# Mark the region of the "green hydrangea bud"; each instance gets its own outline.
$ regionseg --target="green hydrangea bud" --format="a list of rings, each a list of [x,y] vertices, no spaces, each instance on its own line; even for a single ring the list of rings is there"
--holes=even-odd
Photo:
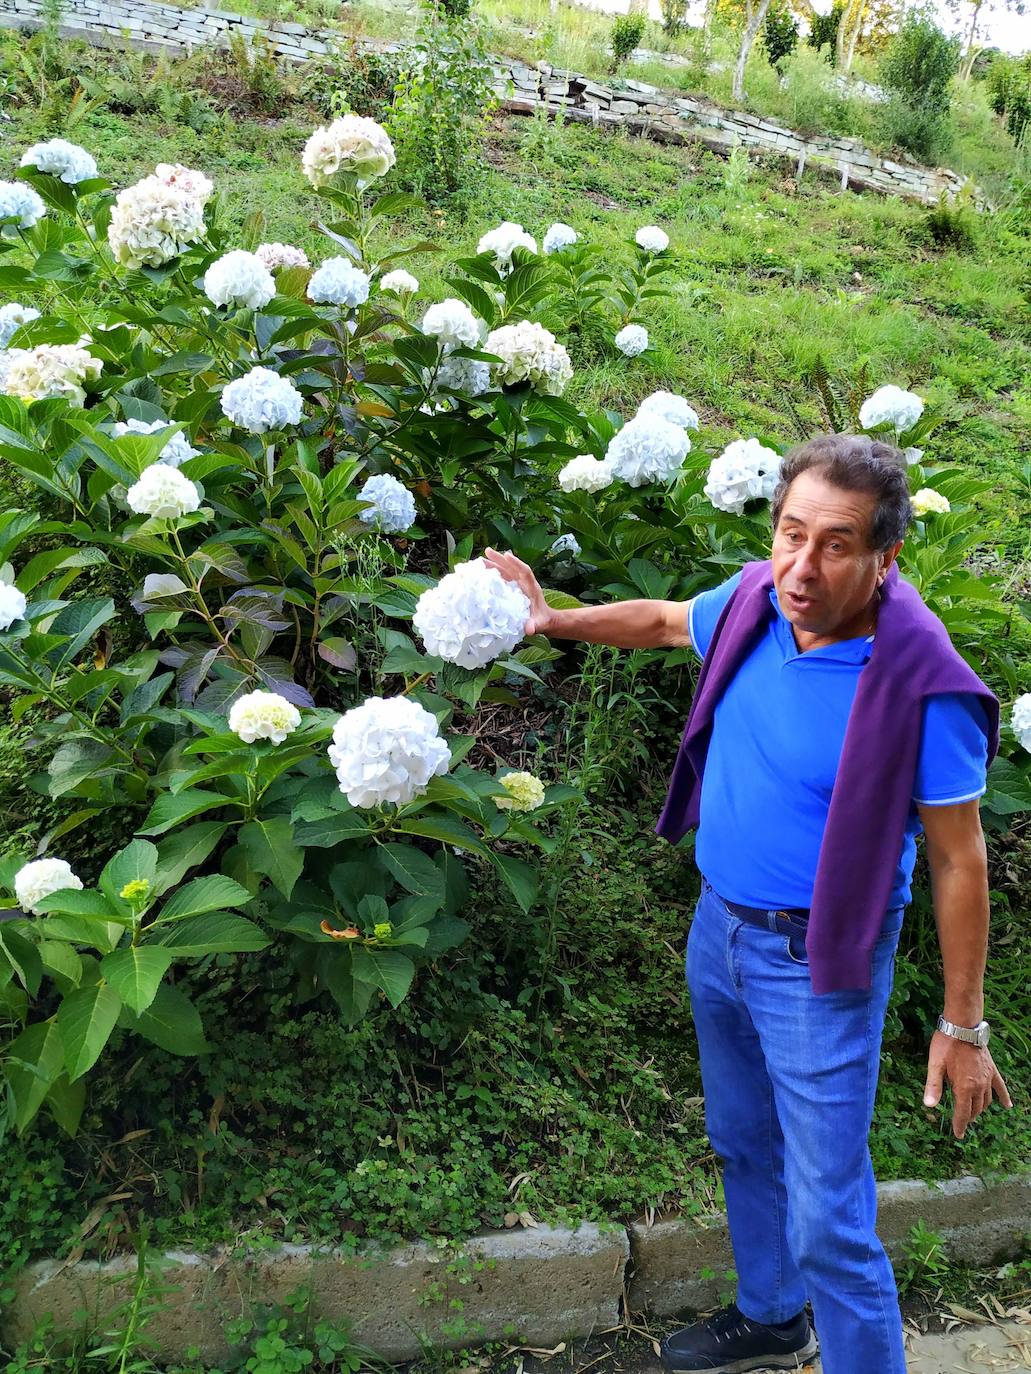
[[[389,937],[392,932],[392,925],[389,921],[375,924],[374,929],[374,936],[378,939],[384,939]]]
[[[120,898],[134,904],[144,901],[150,895],[151,885],[148,879],[136,879],[126,884],[119,893]]]

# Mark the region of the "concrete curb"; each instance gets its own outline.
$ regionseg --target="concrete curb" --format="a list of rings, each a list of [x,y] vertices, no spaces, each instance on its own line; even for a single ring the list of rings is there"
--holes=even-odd
[[[258,1302],[280,1302],[300,1284],[311,1288],[318,1315],[351,1321],[356,1337],[390,1360],[418,1358],[428,1345],[459,1349],[506,1338],[542,1347],[618,1325],[623,1296],[630,1310],[665,1315],[715,1305],[733,1262],[725,1221],[682,1218],[648,1225],[556,1227],[481,1233],[459,1246],[416,1242],[385,1250],[370,1247],[355,1255],[289,1244],[250,1255],[225,1249],[210,1253],[175,1251],[165,1254],[160,1281],[171,1288],[147,1328],[160,1356],[178,1360],[193,1346],[205,1361],[216,1364],[226,1355],[225,1322]],[[936,1185],[907,1181],[879,1185],[879,1231],[893,1258],[900,1259],[910,1227],[918,1220],[945,1237],[949,1257],[980,1265],[1015,1256],[1031,1229],[1031,1179],[1031,1175],[987,1184],[970,1176]],[[131,1294],[136,1258],[125,1254],[107,1262],[37,1262],[20,1276],[3,1322],[4,1337],[15,1343],[28,1338],[37,1322],[49,1315],[58,1331],[80,1328],[84,1318],[102,1330],[105,1318]]]

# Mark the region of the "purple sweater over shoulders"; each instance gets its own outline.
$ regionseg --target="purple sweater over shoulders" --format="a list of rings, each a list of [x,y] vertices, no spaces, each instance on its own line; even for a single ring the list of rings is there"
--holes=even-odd
[[[956,651],[944,626],[893,566],[882,585],[877,627],[870,658],[862,670],[847,727],[817,867],[806,944],[814,993],[870,988],[872,950],[883,921],[910,808],[919,747],[923,705],[926,697],[944,693],[969,693],[980,697],[988,723],[988,762],[998,752],[1000,707],[996,698]],[[772,564],[768,561],[744,565],[740,584],[721,613],[706,654],[670,782],[669,792],[655,831],[673,844],[698,823],[702,777],[717,704],[731,678],[759,639],[773,610],[768,594],[773,585]]]

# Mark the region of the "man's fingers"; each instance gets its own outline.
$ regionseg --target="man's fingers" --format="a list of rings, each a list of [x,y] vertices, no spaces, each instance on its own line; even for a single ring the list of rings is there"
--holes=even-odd
[[[954,1134],[957,1139],[962,1139],[973,1116],[977,1115],[970,1097],[967,1093],[960,1094],[954,1092],[954,1107],[952,1124]]]
[[[1002,1077],[997,1068],[993,1069],[992,1087],[992,1091],[1002,1105],[1007,1108],[1012,1108],[1012,1101],[1006,1085]]]
[[[944,1073],[943,1066],[932,1059],[929,1063],[923,1098],[924,1105],[928,1107],[937,1106],[941,1099],[944,1081]]]

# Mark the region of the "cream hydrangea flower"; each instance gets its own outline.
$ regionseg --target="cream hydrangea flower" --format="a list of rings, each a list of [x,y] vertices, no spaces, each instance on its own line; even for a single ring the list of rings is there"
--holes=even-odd
[[[269,272],[274,272],[282,268],[308,268],[310,263],[306,253],[297,247],[277,242],[260,244],[254,254]]]
[[[643,226],[635,233],[635,241],[642,250],[651,253],[661,253],[667,249],[670,241],[668,235],[660,228],[656,226]]]
[[[1031,693],[1025,693],[1016,699],[1012,708],[1010,720],[1011,727],[1023,748],[1031,753]]]
[[[176,468],[189,459],[198,456],[200,451],[190,445],[185,435],[180,431],[173,435],[160,452],[157,462]],[[168,422],[164,420],[146,422],[136,419],[130,419],[125,422],[115,422],[112,431],[115,437],[121,437],[127,434],[150,434],[167,427]]]
[[[952,510],[950,503],[944,495],[930,488],[922,488],[911,496],[911,504],[915,516],[921,517],[934,513],[948,513]]]
[[[889,423],[896,433],[903,434],[912,428],[920,418],[924,408],[924,401],[916,394],[893,385],[887,385],[880,388],[864,401],[859,413],[860,423],[863,429],[871,429]]]
[[[481,325],[465,303],[455,298],[448,298],[442,302],[431,305],[424,315],[421,327],[422,333],[436,338],[445,351],[458,347],[478,348],[481,338]]]
[[[179,256],[188,245],[201,239],[205,232],[204,201],[185,180],[169,182],[154,174],[119,192],[115,200],[108,229],[108,242],[115,260],[128,267],[159,266]]]
[[[683,396],[662,389],[652,393],[641,402],[638,408],[637,417],[648,415],[657,415],[666,420],[687,429],[699,430],[699,417]]]
[[[550,549],[550,553],[556,556],[567,553],[574,557],[578,556],[581,552],[581,546],[573,533],[565,533],[556,538]]]
[[[471,397],[482,395],[491,388],[491,368],[487,362],[459,356],[444,356],[435,372],[424,368],[423,377],[428,386],[432,380],[435,391],[449,390]]]
[[[355,308],[369,299],[370,277],[344,256],[334,256],[325,260],[310,278],[307,289],[308,298],[317,303],[330,303]]]
[[[907,447],[902,451],[908,466],[914,466],[922,462],[924,450],[916,447]]]
[[[515,249],[521,248],[533,254],[537,253],[536,240],[517,223],[504,221],[501,225],[481,236],[477,246],[477,254],[493,253],[495,265],[500,272],[506,273],[512,268],[512,256]]]
[[[328,747],[328,756],[336,772],[340,788],[353,807],[370,808],[386,803],[406,804],[425,791],[431,779],[448,771],[451,753],[445,740],[440,737],[436,717],[407,696],[371,698],[341,716],[334,727],[332,744]]]
[[[331,183],[338,178],[354,178],[357,189],[362,189],[391,169],[396,160],[394,148],[385,130],[372,119],[350,114],[333,121],[328,127],[320,126],[309,136],[302,154],[302,167],[310,183],[317,188]]]
[[[54,858],[44,858],[27,863],[14,876],[14,892],[21,910],[37,915],[41,915],[40,905],[46,898],[59,891],[83,889],[83,884],[66,861]]]
[[[691,445],[685,430],[656,414],[637,417],[628,421],[610,442],[606,454],[606,460],[611,463],[614,475],[633,487],[656,481],[668,481],[678,475]]]
[[[10,182],[0,180],[0,220],[13,219],[17,221],[17,226],[23,228],[33,227],[46,213],[46,206],[39,194],[25,182]]]
[[[280,694],[263,690],[255,690],[236,699],[231,706],[228,719],[229,729],[246,743],[251,744],[259,740],[267,739],[279,745],[301,724],[300,711]]]
[[[537,809],[545,800],[545,787],[542,781],[527,771],[512,771],[496,779],[509,792],[507,797],[495,796],[493,799],[497,809],[527,812]]]
[[[561,489],[566,492],[580,491],[591,492],[599,491],[611,485],[616,476],[612,462],[608,458],[600,460],[591,455],[583,454],[569,460],[560,471],[558,475],[558,482]]]
[[[26,306],[16,302],[10,302],[0,307],[0,350],[6,349],[8,343],[20,327],[40,317],[40,312],[32,307]]]
[[[276,289],[272,274],[255,254],[242,250],[232,250],[211,264],[203,277],[203,288],[208,298],[216,307],[235,306],[254,310],[262,308],[274,297]]]
[[[184,515],[196,511],[200,505],[200,492],[196,485],[175,468],[161,463],[155,463],[144,470],[137,482],[128,489],[126,496],[127,503],[134,513],[162,519],[179,519]]]
[[[173,164],[159,163],[156,167],[153,175],[162,183],[177,190],[199,202],[202,207],[213,194],[213,184],[207,176],[198,170],[189,168],[181,164]]]
[[[429,653],[469,669],[481,668],[503,654],[510,652],[524,637],[525,624],[529,617],[530,604],[523,592],[479,558],[458,564],[435,587],[427,590],[418,598],[412,622]]]
[[[14,623],[24,617],[27,604],[25,595],[16,587],[0,580],[0,631],[5,631]]]
[[[99,379],[103,364],[85,349],[71,344],[42,344],[30,349],[11,349],[7,355],[3,385],[5,393],[27,401],[62,397],[81,407],[85,400],[84,381]]]
[[[638,324],[631,323],[625,326],[615,335],[614,342],[618,350],[628,357],[636,357],[648,348],[649,342],[649,336],[646,328]]]
[[[570,226],[562,222],[555,222],[548,229],[545,234],[542,245],[544,254],[549,255],[560,251],[578,241],[578,233]]]
[[[781,459],[776,452],[764,446],[755,438],[733,441],[711,464],[704,488],[704,494],[716,508],[735,514],[741,514],[747,501],[753,499],[771,499],[779,478]]]
[[[22,167],[31,166],[42,172],[55,176],[65,183],[71,185],[96,177],[98,173],[96,160],[83,148],[59,137],[48,141],[31,145],[22,156],[20,163]]]
[[[221,405],[224,414],[234,423],[254,434],[259,434],[299,423],[302,411],[303,396],[288,379],[267,368],[259,366],[227,385],[222,392]]]
[[[383,275],[379,283],[380,289],[398,295],[413,294],[419,290],[419,282],[415,276],[403,269],[395,269]]]
[[[416,518],[416,508],[414,498],[408,488],[390,474],[380,474],[369,477],[358,493],[358,499],[373,503],[361,512],[359,518],[385,533],[400,533],[411,527]]]
[[[529,320],[502,326],[490,332],[483,346],[485,352],[497,355],[503,361],[494,368],[496,382],[501,385],[511,385],[529,381],[535,391],[547,395],[560,396],[573,376],[573,367],[567,351],[543,325]]]

